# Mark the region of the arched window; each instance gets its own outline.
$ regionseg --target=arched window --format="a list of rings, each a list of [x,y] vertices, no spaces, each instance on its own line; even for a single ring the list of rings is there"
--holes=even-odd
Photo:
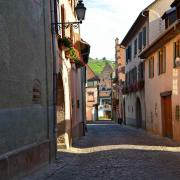
[[[39,81],[39,79],[38,81],[37,79],[33,81],[32,94],[32,102],[35,104],[40,104],[41,102],[41,85]]]

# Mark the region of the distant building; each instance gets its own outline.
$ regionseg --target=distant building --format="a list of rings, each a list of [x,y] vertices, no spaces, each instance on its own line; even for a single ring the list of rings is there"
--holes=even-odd
[[[124,124],[125,122],[125,112],[123,106],[123,105],[125,102],[124,96],[122,91],[125,79],[125,49],[120,43],[119,45],[119,40],[120,39],[116,38],[115,43],[115,76],[113,79],[113,85],[112,90],[113,88],[112,99],[112,103],[113,109],[112,107],[113,118],[115,121],[121,123],[124,119]]]
[[[86,99],[86,120],[89,121],[94,121],[98,120],[98,96],[99,82],[100,80],[98,76],[96,75],[95,74],[91,68],[87,65],[86,68]]]
[[[98,74],[97,74],[93,71],[97,70],[92,66],[91,68],[88,64],[86,67],[86,115],[86,120],[89,121],[94,121],[102,119],[111,119],[112,113],[111,115],[112,107],[112,75],[114,71],[112,66],[110,65],[107,61],[105,65],[103,65],[103,70]],[[102,65],[104,63],[103,61]]]
[[[100,80],[99,85],[99,105],[98,110],[99,118],[106,119],[111,119],[112,117],[112,75],[114,71],[111,65],[107,63],[106,64],[103,70],[99,76]]]
[[[163,14],[162,19],[164,19],[166,28],[164,32],[140,54],[140,58],[145,58],[145,90],[146,112],[146,127],[148,130],[160,135],[172,138],[176,140],[180,140],[180,77],[180,21],[180,0],[175,0],[172,4],[170,9]]]

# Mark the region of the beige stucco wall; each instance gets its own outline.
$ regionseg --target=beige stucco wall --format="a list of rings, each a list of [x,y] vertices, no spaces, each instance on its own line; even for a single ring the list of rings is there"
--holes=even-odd
[[[176,105],[180,105],[180,69],[178,68],[173,68],[173,42],[174,42],[178,39],[180,39],[180,35],[173,39],[165,45],[166,49],[166,73],[159,75],[158,76],[157,61],[157,52],[153,53],[154,59],[154,78],[150,79],[149,78],[148,65],[148,61],[145,61],[145,90],[146,112],[146,121],[147,129],[156,133],[162,135],[162,128],[161,109],[161,98],[160,93],[167,91],[172,91],[172,110],[173,132],[173,138],[176,140],[180,140],[180,122],[175,120],[175,107]]]
[[[76,136],[79,136],[79,125],[82,121],[82,94],[81,83],[81,79],[82,75],[81,74],[81,70],[76,68],[75,64],[71,64],[69,59],[65,57],[65,53],[63,49],[60,56],[60,62],[62,62],[60,70],[62,74],[63,81],[64,87],[65,109],[65,120],[64,118],[65,124],[65,132],[64,137],[65,145],[68,149],[71,144],[72,140],[72,138],[76,138]],[[60,17],[61,11],[61,5],[63,5],[65,10],[65,22],[76,22],[77,20],[75,16],[69,0],[61,0],[63,1],[59,1],[59,7],[58,9],[59,17],[58,21],[61,22],[61,15]],[[80,32],[79,28],[73,28],[73,35],[72,39],[74,44],[77,40],[80,40]],[[65,34],[66,38],[71,36],[70,28],[69,28],[65,30]],[[78,108],[77,101],[78,100],[79,100],[79,104],[80,106]],[[60,28],[59,34],[62,34],[61,30]]]

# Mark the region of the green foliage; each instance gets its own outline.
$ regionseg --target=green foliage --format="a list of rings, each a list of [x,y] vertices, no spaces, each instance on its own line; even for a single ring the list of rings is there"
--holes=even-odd
[[[98,75],[102,72],[104,68],[107,63],[111,65],[114,70],[115,67],[115,63],[114,62],[110,60],[99,59],[95,58],[97,59],[94,59],[90,57],[89,58],[88,64],[95,74]]]
[[[70,55],[71,59],[75,60],[79,58],[77,58],[76,50],[75,52],[74,48],[70,47],[69,50]]]
[[[71,48],[72,47],[72,43],[70,39],[71,38],[63,37],[64,38],[58,37],[58,46],[60,47],[64,46],[68,48]]]
[[[75,63],[78,67],[83,67],[84,66],[80,60],[78,58],[75,50],[72,46],[70,49],[69,47],[69,53],[71,58]]]

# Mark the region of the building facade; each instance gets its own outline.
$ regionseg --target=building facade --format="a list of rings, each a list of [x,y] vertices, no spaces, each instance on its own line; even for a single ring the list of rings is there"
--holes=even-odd
[[[122,90],[124,84],[125,78],[125,48],[119,43],[119,39],[117,37],[115,40],[115,76],[113,82],[113,90],[112,99],[113,113],[113,118],[116,122],[121,123],[122,123],[123,119],[125,120],[125,114],[124,110],[123,105],[125,101],[124,96]],[[124,122],[125,124],[125,121]]]
[[[81,136],[84,135],[85,125],[85,108],[84,104],[85,96],[86,68],[85,65],[87,64],[90,50],[90,45],[80,38],[80,27],[71,26],[59,28],[55,26],[57,36],[58,44],[59,65],[58,69],[59,71],[58,76],[61,80],[57,83],[57,87],[61,86],[61,88],[57,90],[57,143],[59,147],[69,148],[69,146]],[[55,11],[57,15],[55,21],[64,23],[67,22],[78,22],[75,12],[76,0],[62,0],[56,2]],[[62,95],[64,98],[63,100]]]
[[[89,121],[97,121],[98,119],[98,110],[99,98],[98,100],[99,94],[99,80],[100,80],[98,76],[96,75],[95,74],[89,66],[87,64],[86,69],[87,74],[86,77],[87,81],[86,88],[86,120]]]
[[[112,119],[112,79],[114,70],[110,64],[106,63],[106,64],[103,70],[99,76],[100,81],[99,84],[99,100],[98,113],[99,119]]]
[[[135,126],[139,128],[146,128],[145,100],[144,83],[144,60],[139,57],[139,54],[148,46],[163,32],[165,28],[165,24],[161,17],[165,11],[169,9],[171,4],[174,0],[156,0],[141,12],[127,34],[123,40],[121,44],[125,47],[126,51],[126,63],[125,68],[126,80],[125,85],[123,89],[124,94],[126,94],[125,99],[125,105],[126,123],[130,125]]]
[[[0,45],[0,52],[1,56],[0,63],[0,137],[0,179],[11,179],[15,177],[19,178],[24,175],[47,163],[53,159],[55,148],[54,143],[53,118],[53,61],[51,35],[50,1],[25,1],[21,0],[19,1],[5,1],[0,3],[0,20],[1,24],[0,33],[1,40]]]
[[[83,114],[85,118],[84,98],[85,100],[85,65],[88,60],[90,46],[84,41],[80,37],[79,29],[65,28],[59,29],[57,22],[77,21],[74,8],[78,1],[55,1],[57,0],[45,1],[38,0],[26,1],[21,0],[17,2],[1,2],[0,9],[1,10],[0,17],[1,25],[0,29],[1,45],[0,52],[1,56],[0,63],[0,118],[1,122],[0,131],[0,179],[18,179],[41,166],[45,165],[54,160],[59,146],[68,148],[75,139],[83,134],[84,123],[83,122]],[[73,47],[73,52],[77,51],[76,56],[70,57],[65,49],[62,45],[62,37],[69,37],[70,39],[66,38],[66,47],[69,41]],[[79,63],[72,62],[75,58]]]
[[[145,99],[148,104],[146,104],[146,127],[148,130],[160,135],[172,138],[176,140],[180,140],[180,130],[179,132],[180,124],[179,122],[180,118],[180,72],[179,68],[180,64],[180,21],[179,23],[180,15],[180,2],[177,0],[171,5],[173,7],[164,13],[163,18],[165,22],[166,26],[165,32],[160,35],[152,44],[141,53],[140,57],[145,59]]]

